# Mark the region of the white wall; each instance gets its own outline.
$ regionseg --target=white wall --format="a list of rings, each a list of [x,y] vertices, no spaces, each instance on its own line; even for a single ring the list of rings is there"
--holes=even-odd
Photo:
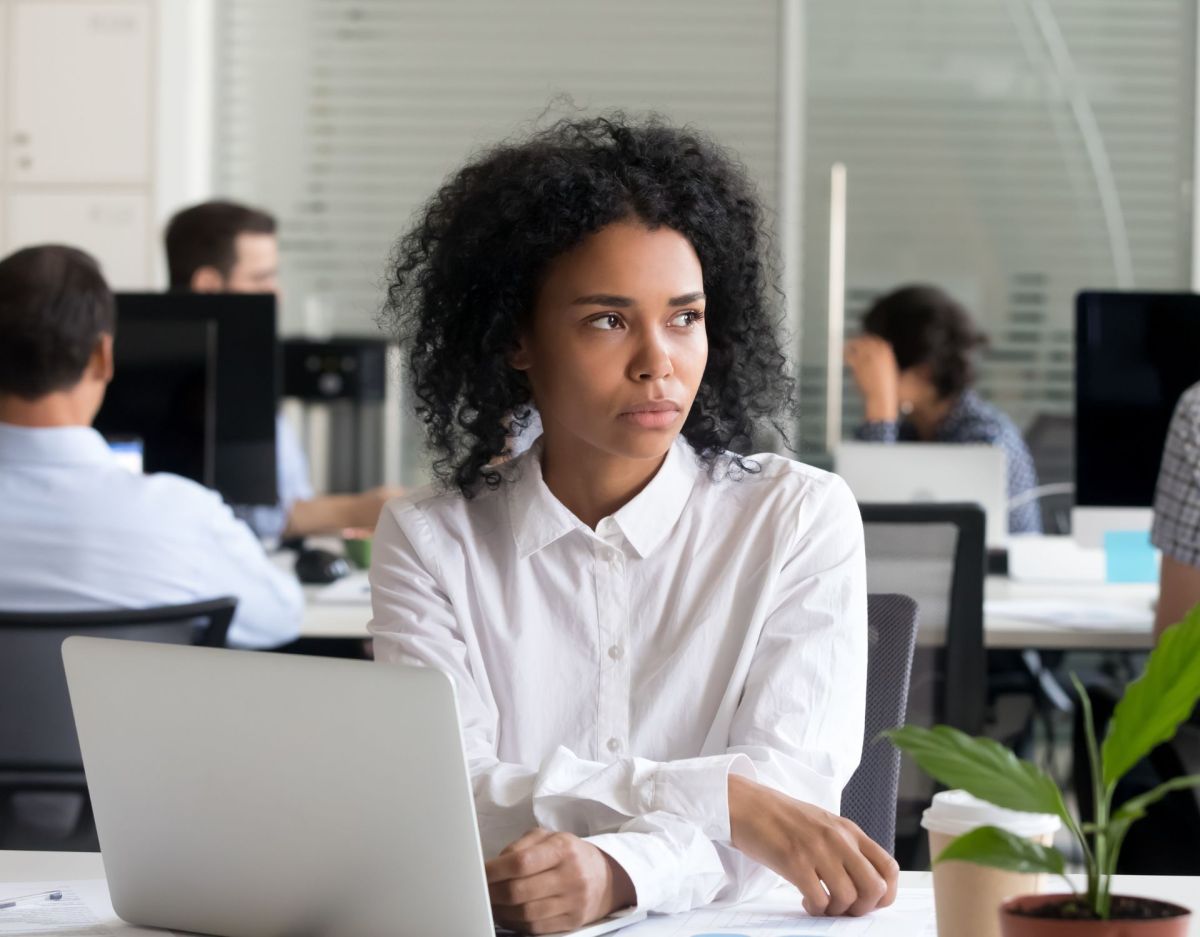
[[[56,242],[78,246],[97,256],[115,290],[156,289],[165,282],[160,235],[165,218],[179,205],[206,197],[211,189],[212,116],[212,5],[205,0],[0,0],[0,141],[0,254],[35,243]]]

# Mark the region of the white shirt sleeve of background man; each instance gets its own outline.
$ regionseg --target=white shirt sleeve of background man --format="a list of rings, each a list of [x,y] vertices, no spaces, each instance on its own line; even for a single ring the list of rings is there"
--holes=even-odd
[[[274,648],[299,638],[305,597],[295,576],[274,565],[258,539],[247,525],[237,518],[217,494],[197,486],[193,487],[193,497],[208,502],[195,515],[197,522],[203,525],[201,543],[207,542],[207,552],[198,556],[194,574],[197,589],[212,595],[234,595],[239,600],[226,642],[233,648]]]
[[[615,858],[632,878],[641,908],[667,912],[758,894],[780,879],[730,846],[727,785],[731,770],[834,812],[861,753],[866,676],[866,593],[862,527],[856,504],[840,478],[768,455],[762,474],[718,483],[674,455],[645,490],[593,532],[557,518],[533,480],[524,480],[507,494],[518,537],[495,523],[490,500],[469,506],[455,495],[411,496],[385,508],[376,536],[372,574],[376,655],[381,660],[437,667],[455,680],[485,851],[490,856],[535,825],[581,835]],[[453,536],[464,514],[471,515],[480,536]],[[514,682],[508,670],[529,670]]]

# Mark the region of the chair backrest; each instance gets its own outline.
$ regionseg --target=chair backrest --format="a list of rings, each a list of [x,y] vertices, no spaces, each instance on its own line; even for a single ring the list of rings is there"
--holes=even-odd
[[[236,598],[224,597],[212,600],[169,607],[61,613],[0,612],[0,782],[17,783],[13,778],[32,778],[35,774],[81,773],[82,763],[60,651],[64,638],[76,634],[168,643],[222,646],[236,606]]]
[[[911,597],[895,594],[870,594],[868,598],[868,676],[863,754],[859,766],[842,793],[841,814],[852,820],[872,839],[890,853],[894,851],[901,760],[899,750],[879,733],[904,724],[917,626],[918,605]]]
[[[928,720],[947,723],[975,735],[983,730],[986,702],[986,661],[983,638],[983,596],[986,561],[983,508],[973,504],[911,504],[894,505],[860,504],[865,531],[868,592],[910,595],[918,604],[919,637],[910,692],[909,719],[913,721],[914,711],[923,725]]]
[[[1075,479],[1075,420],[1072,415],[1038,414],[1026,431],[1024,438],[1033,460],[1039,484],[1043,486],[1059,483],[1073,483]],[[1070,515],[1075,501],[1073,491],[1058,491],[1041,496],[1038,502],[1044,532],[1054,534],[1070,534]]]
[[[1075,420],[1073,416],[1056,414],[1039,414],[1026,430],[1024,438],[1031,455],[1040,483],[1070,482],[1075,480]]]

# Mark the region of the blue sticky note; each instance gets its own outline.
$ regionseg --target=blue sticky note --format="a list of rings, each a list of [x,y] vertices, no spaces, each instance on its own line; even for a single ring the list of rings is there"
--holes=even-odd
[[[1158,569],[1156,553],[1150,541],[1150,533],[1146,531],[1108,531],[1104,538],[1106,561],[1106,578],[1109,583],[1152,583],[1158,580]]]

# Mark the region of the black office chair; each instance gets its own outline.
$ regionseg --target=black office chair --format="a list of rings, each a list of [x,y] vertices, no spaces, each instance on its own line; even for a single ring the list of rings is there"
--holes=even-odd
[[[1075,444],[1075,421],[1073,416],[1043,413],[1037,416],[1026,431],[1024,438],[1033,460],[1039,484],[1045,491],[1038,499],[1044,533],[1063,535],[1071,532],[1070,520],[1074,499],[1073,483],[1075,478],[1074,450]]]
[[[86,784],[61,655],[63,639],[76,634],[167,643],[223,646],[236,606],[236,598],[224,597],[213,600],[159,608],[61,613],[0,612],[0,750],[0,848],[98,850],[86,795]]]
[[[894,852],[901,758],[899,750],[879,733],[904,725],[918,618],[918,604],[908,596],[892,594],[868,595],[868,674],[863,754],[859,766],[842,792],[841,815],[852,820],[873,840],[890,853]]]
[[[986,659],[983,640],[983,602],[986,556],[983,509],[977,504],[860,504],[865,534],[868,589],[871,593],[909,594],[918,604],[921,628],[945,633],[941,647],[917,648],[914,659],[914,684],[918,677],[935,682],[932,698],[935,719],[974,735],[983,730],[986,707]]]
[[[977,504],[860,504],[865,533],[868,592],[910,595],[918,604],[919,630],[927,635],[942,634],[941,641],[921,640],[914,651],[906,720],[923,727],[944,722],[975,736],[983,731],[986,714],[987,662],[983,639],[983,603],[986,562],[984,510]],[[931,782],[908,762],[901,763],[895,854],[904,868],[922,868],[927,862],[927,839],[919,828],[920,813],[936,790]]]

